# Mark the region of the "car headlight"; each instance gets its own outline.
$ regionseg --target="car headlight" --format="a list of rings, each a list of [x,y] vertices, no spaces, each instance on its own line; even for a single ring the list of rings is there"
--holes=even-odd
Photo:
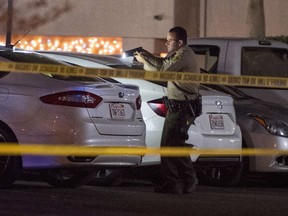
[[[287,123],[280,120],[278,120],[265,116],[254,114],[247,115],[251,117],[264,127],[267,131],[268,132],[274,135],[288,137],[288,125]]]

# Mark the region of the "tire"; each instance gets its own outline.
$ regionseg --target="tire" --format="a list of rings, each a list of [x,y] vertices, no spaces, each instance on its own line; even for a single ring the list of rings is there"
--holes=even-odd
[[[74,188],[79,187],[88,183],[92,179],[95,174],[95,172],[87,171],[77,172],[61,170],[49,170],[41,172],[42,179],[54,187],[59,188]]]
[[[1,155],[0,158],[0,188],[5,188],[10,187],[19,176],[22,168],[21,157],[17,156],[5,155]],[[8,130],[1,128],[0,129],[0,146],[2,142],[3,143],[7,143],[9,142],[13,143],[16,143],[17,141],[13,133]]]
[[[107,169],[103,168],[98,170],[91,181],[90,181],[89,185],[102,186],[113,186],[121,184],[123,181],[123,177],[126,171],[126,169]]]

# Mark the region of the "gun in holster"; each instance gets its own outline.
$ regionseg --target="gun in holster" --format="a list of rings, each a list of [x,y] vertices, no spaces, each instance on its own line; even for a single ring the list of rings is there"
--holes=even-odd
[[[178,138],[176,139],[181,139],[186,140],[189,138],[188,133],[188,131],[190,124],[185,118],[185,110],[182,111],[184,112],[179,113],[179,119],[178,126],[174,128],[175,132],[174,136]],[[186,102],[184,101],[182,102],[170,99],[169,100],[167,96],[164,96],[162,99],[165,106],[168,110],[175,113],[179,111],[183,105],[186,106]]]
[[[162,98],[164,104],[167,110],[168,109],[169,111],[176,112],[180,109],[179,108],[178,105],[175,100],[171,100],[167,98],[169,97],[165,96]]]

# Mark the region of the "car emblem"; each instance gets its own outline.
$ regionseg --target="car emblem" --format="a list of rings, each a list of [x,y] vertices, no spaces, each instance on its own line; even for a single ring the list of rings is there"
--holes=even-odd
[[[221,101],[217,101],[219,100],[215,101],[215,103],[217,107],[217,109],[222,110],[223,108],[223,102]]]
[[[124,92],[119,92],[119,94],[118,94],[120,98],[123,98],[124,96]]]

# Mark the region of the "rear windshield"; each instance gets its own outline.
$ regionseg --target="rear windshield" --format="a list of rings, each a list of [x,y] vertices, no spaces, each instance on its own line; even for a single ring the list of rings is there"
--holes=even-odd
[[[34,52],[18,51],[17,52],[10,50],[6,50],[4,51],[0,51],[0,61],[1,59],[2,58],[7,59],[14,62],[33,63],[46,64],[63,65],[64,64],[51,58],[48,58],[39,54],[33,53]],[[46,75],[56,79],[71,81],[91,82],[96,83],[94,82],[101,83],[106,82],[106,81],[100,78],[96,77],[90,77],[72,76],[54,75],[49,73],[45,73],[42,75]],[[1,73],[0,74],[0,79],[2,74],[4,77],[4,73]],[[8,73],[6,72],[5,72],[6,75]]]
[[[288,77],[288,49],[274,48],[252,47],[243,47],[241,53],[241,75],[263,76],[286,77]]]
[[[217,73],[218,57],[219,59],[220,48],[216,46],[212,45],[191,45],[190,47],[193,49],[196,55],[197,61],[201,69],[203,69],[208,72],[211,73]]]
[[[51,64],[60,64],[59,62],[52,59],[41,56],[34,53],[26,52],[22,52],[4,51],[0,51],[0,56],[7,59],[11,61],[18,62],[32,63]]]

